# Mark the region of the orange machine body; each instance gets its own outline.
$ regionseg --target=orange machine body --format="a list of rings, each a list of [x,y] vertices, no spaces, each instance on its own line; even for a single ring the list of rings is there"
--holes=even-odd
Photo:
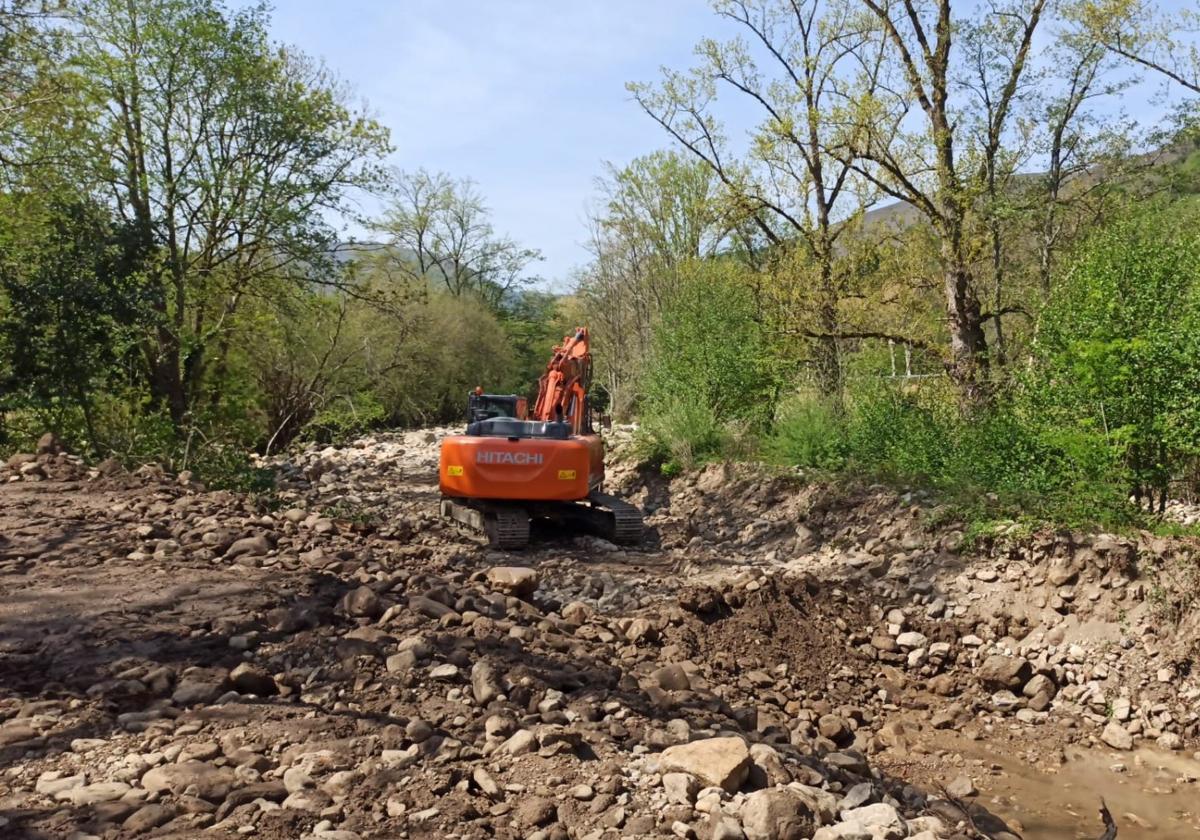
[[[603,447],[598,434],[582,434],[562,440],[455,435],[444,439],[441,445],[439,479],[441,493],[446,497],[522,501],[582,501],[603,481]]]

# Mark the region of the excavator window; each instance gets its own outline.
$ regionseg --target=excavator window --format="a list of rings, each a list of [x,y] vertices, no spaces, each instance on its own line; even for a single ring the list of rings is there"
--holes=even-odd
[[[562,422],[547,422],[520,420],[509,418],[489,418],[470,423],[467,428],[467,435],[472,436],[503,437],[516,439],[523,438],[536,438],[564,440],[569,438],[571,430],[569,424]]]
[[[512,395],[472,394],[468,398],[468,423],[495,418],[518,418],[518,397]]]

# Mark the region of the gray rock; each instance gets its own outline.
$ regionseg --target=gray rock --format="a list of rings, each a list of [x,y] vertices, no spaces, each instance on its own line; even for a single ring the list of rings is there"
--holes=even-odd
[[[907,631],[899,634],[896,638],[896,642],[901,648],[908,649],[923,648],[927,646],[928,642],[928,637],[919,632],[913,631]]]
[[[1028,661],[1023,658],[998,655],[991,655],[985,659],[976,672],[976,676],[984,688],[994,691],[1005,689],[1017,690],[1029,680],[1032,672],[1032,667]]]
[[[857,825],[866,830],[871,837],[886,840],[899,840],[907,835],[907,830],[904,822],[895,807],[886,803],[873,804],[843,811],[841,817],[843,822]]]
[[[346,593],[342,600],[341,605],[345,614],[352,617],[375,618],[382,614],[383,608],[378,595],[370,587],[363,585]]]
[[[160,804],[150,804],[142,807],[129,816],[122,824],[123,828],[132,834],[140,834],[164,824],[174,818],[176,812],[173,807]]]
[[[270,540],[263,534],[235,540],[224,553],[225,559],[231,560],[246,555],[264,555],[271,551],[273,546]]]
[[[697,779],[690,774],[678,772],[663,773],[662,780],[663,787],[669,801],[691,807],[695,802],[695,798],[701,787]]]
[[[816,827],[817,821],[808,804],[795,793],[787,788],[779,788],[756,791],[746,797],[740,809],[743,830],[748,840],[807,840]]]
[[[672,663],[659,668],[652,672],[649,678],[652,683],[663,690],[672,691],[690,690],[691,686],[690,678],[681,665]]]
[[[228,794],[234,783],[234,776],[232,770],[226,767],[219,767],[199,761],[189,761],[184,763],[163,765],[149,770],[141,779],[142,786],[151,793],[166,791],[179,795],[188,789],[194,787],[196,797],[218,804]]]
[[[475,662],[471,670],[471,676],[472,694],[479,705],[484,706],[503,693],[503,688],[495,668],[490,662],[481,659]]]
[[[273,677],[265,671],[249,663],[241,663],[231,671],[229,678],[234,687],[239,693],[261,696],[272,696],[278,694],[278,688]]]
[[[946,791],[953,796],[961,799],[976,795],[978,791],[973,781],[969,776],[963,775],[959,775],[949,782],[946,786]]]

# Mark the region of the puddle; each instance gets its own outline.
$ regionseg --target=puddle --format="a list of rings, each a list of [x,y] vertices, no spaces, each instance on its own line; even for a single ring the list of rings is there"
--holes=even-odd
[[[1200,837],[1200,762],[1181,754],[1145,749],[1121,754],[1069,747],[1064,751],[1068,761],[1053,770],[1033,766],[998,751],[989,751],[985,743],[958,739],[946,746],[968,759],[982,761],[983,766],[971,765],[964,769],[976,779],[979,803],[1015,827],[1026,840],[1065,840],[1069,838],[1096,840],[1104,830],[1098,813],[1103,798],[1116,821],[1120,840],[1195,840]],[[1114,764],[1125,765],[1124,773],[1112,770]],[[987,767],[999,767],[989,775]]]

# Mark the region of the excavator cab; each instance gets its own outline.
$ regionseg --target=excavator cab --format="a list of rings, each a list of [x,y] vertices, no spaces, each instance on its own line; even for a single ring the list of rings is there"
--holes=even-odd
[[[494,418],[511,418],[522,420],[528,417],[527,401],[525,396],[486,394],[478,387],[468,395],[467,423],[470,424]]]

